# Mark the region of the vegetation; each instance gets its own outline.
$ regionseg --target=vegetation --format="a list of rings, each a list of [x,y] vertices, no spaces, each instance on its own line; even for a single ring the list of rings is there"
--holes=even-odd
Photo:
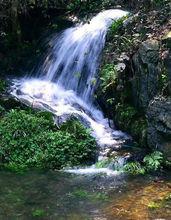
[[[0,6],[0,93],[5,92],[6,84],[2,78],[8,74],[20,75],[31,69],[38,58],[45,50],[41,43],[41,39],[72,25],[71,18],[75,17],[88,19],[101,10],[111,8],[116,5],[120,5],[132,12],[136,15],[125,21],[125,17],[112,24],[107,37],[107,44],[105,49],[103,62],[101,67],[100,84],[100,94],[97,98],[103,96],[109,118],[114,120],[118,128],[129,132],[135,139],[140,147],[147,148],[147,121],[145,116],[145,112],[138,108],[133,100],[133,96],[131,88],[132,73],[129,68],[132,68],[130,59],[137,50],[141,42],[149,38],[160,40],[162,32],[169,27],[167,21],[170,11],[168,6],[169,0],[148,0],[128,1],[122,0],[118,1],[104,0],[83,0],[51,1],[29,0],[25,1],[17,0],[2,0]],[[82,164],[95,160],[96,154],[96,145],[94,140],[90,135],[90,131],[85,129],[77,120],[72,120],[64,124],[58,130],[54,125],[51,117],[48,113],[36,112],[29,110],[14,109],[9,112],[5,108],[0,102],[0,136],[1,140],[0,153],[0,161],[2,165],[12,169],[17,169],[34,167],[38,167],[58,169],[66,166],[70,166]],[[126,171],[132,173],[143,173],[152,170],[158,170],[162,163],[163,159],[162,154],[154,152],[154,153],[145,157],[142,163],[137,162],[128,164],[124,167]],[[168,71],[162,59],[163,65],[159,79],[162,94],[168,95]],[[103,167],[107,166],[111,160],[96,163],[96,167]],[[91,85],[97,85],[96,79],[92,78]],[[164,56],[165,48],[161,48],[162,53],[160,59]],[[80,77],[80,73],[76,73],[76,77]]]
[[[2,166],[14,170],[18,170],[33,167],[59,169],[63,167],[76,165],[83,164],[94,161],[96,156],[96,145],[95,140],[91,137],[89,132],[77,121],[70,121],[70,126],[75,127],[74,132],[69,131],[67,126],[64,125],[61,130],[57,130],[53,122],[51,117],[48,113],[40,112],[35,113],[24,110],[12,110],[2,118],[0,122],[0,134],[1,142],[0,155]]]
[[[110,88],[115,85],[117,81],[117,71],[115,66],[111,64],[106,64],[101,71],[101,78],[100,76],[102,91],[105,93],[108,88],[112,89]]]
[[[163,154],[159,151],[154,151],[154,152],[150,154],[145,156],[142,163],[138,162],[131,162],[127,163],[124,167],[124,171],[131,174],[135,175],[139,174],[143,174],[156,171],[162,168],[162,166],[164,163],[164,159]]]
[[[35,217],[41,217],[45,216],[46,213],[45,212],[43,209],[36,209],[32,212],[32,216]]]
[[[117,119],[119,127],[126,131],[129,130],[129,132],[139,143],[142,146],[146,144],[146,143],[147,123],[141,111],[138,111],[136,108],[129,104],[122,104],[118,103],[116,107],[116,113],[115,118]]]

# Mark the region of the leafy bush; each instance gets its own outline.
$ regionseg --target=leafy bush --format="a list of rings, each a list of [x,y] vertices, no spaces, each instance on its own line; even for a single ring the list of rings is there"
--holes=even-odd
[[[33,167],[50,168],[54,168],[58,169],[67,166],[71,166],[75,165],[84,164],[88,161],[94,160],[96,153],[96,145],[95,140],[91,137],[89,132],[78,122],[70,122],[71,125],[76,124],[77,127],[74,133],[73,131],[73,126],[70,131],[64,128],[64,126],[62,130],[57,130],[49,113],[39,112],[35,113],[22,110],[12,110],[3,117],[0,122],[0,137],[1,141],[0,150],[0,154],[1,162],[7,167],[11,169],[16,169]]]
[[[112,35],[118,33],[116,32],[120,30],[119,29],[123,26],[123,22],[129,17],[127,16],[125,16],[113,22],[110,28],[110,34],[109,32],[110,36],[112,33]]]
[[[136,175],[137,174],[144,174],[150,172],[156,171],[160,169],[162,165],[163,161],[164,162],[163,158],[163,154],[161,152],[157,151],[154,152],[144,157],[143,162],[143,164],[141,164],[138,162],[130,162],[125,165],[123,169],[126,172],[130,174]]]
[[[127,163],[124,167],[124,171],[130,174],[134,175],[141,174],[145,174],[145,170],[141,165],[139,162],[129,162],[131,163]]]
[[[153,170],[155,171],[159,169],[160,168],[163,161],[163,154],[161,152],[157,151],[156,151],[151,154],[144,157],[143,161],[145,164],[146,169],[149,171]]]

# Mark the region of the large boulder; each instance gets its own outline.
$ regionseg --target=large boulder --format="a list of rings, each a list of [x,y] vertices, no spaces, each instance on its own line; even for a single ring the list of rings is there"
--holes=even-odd
[[[151,100],[156,96],[158,91],[159,67],[159,42],[155,40],[148,40],[144,42],[143,42],[140,47],[136,54],[133,56],[132,63],[133,76],[132,81],[133,99],[136,106],[145,110],[146,110],[147,107],[150,101]]]
[[[148,127],[147,132],[147,138],[148,146],[152,147],[153,149],[157,149],[162,151],[166,157],[167,159],[171,161],[171,98],[156,97],[153,101],[151,101],[147,110]]]

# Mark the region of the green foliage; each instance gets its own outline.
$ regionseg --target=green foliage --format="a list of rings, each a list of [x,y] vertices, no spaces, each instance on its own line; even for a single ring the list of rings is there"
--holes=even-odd
[[[153,201],[149,203],[148,206],[149,209],[156,209],[161,207],[161,204]]]
[[[124,130],[129,132],[140,144],[142,146],[144,146],[146,143],[147,125],[147,123],[144,115],[143,117],[140,112],[131,105],[118,103],[118,104],[116,107],[116,114],[115,116],[116,120],[119,124],[120,128]]]
[[[45,211],[42,209],[36,209],[32,212],[32,216],[35,217],[41,217],[45,216]]]
[[[145,164],[145,168],[146,166],[147,171],[153,171],[153,170],[155,171],[159,169],[160,168],[163,161],[163,154],[161,152],[157,151],[156,151],[151,154],[144,157],[143,161]]]
[[[130,174],[136,175],[139,174],[144,174],[150,172],[156,171],[160,169],[162,167],[163,159],[163,154],[161,152],[157,151],[154,152],[144,157],[143,162],[143,164],[141,164],[138,162],[130,162],[125,165],[123,169],[126,172]]]
[[[72,11],[78,12],[79,11],[81,13],[86,14],[84,13],[89,13],[93,11],[100,10],[110,5],[111,0],[90,0],[92,1],[84,0],[86,1],[78,0],[71,0],[73,1],[69,1],[67,5],[67,10]]]
[[[148,207],[149,209],[154,210],[162,208],[170,207],[171,203],[171,194],[169,191],[168,193],[164,198],[158,199],[159,200],[149,202]]]
[[[107,89],[115,85],[117,81],[118,74],[117,73],[116,67],[112,64],[106,64],[101,71],[101,78],[100,76],[101,83],[101,87],[103,92],[106,92]]]
[[[95,159],[96,151],[96,145],[95,140],[91,137],[89,132],[76,120],[69,123],[74,126],[70,128],[63,126],[62,130],[57,130],[54,124],[51,116],[47,113],[39,112],[35,113],[22,110],[12,110],[8,113],[1,119],[0,124],[0,140],[1,138],[0,155],[1,161],[7,168],[18,171],[18,170],[33,167],[59,169],[65,166],[70,166],[84,164],[88,161],[91,161]]]
[[[112,161],[113,161],[113,159],[107,158],[108,159],[98,161],[97,163],[96,161],[95,167],[98,168],[107,168]]]
[[[125,16],[113,22],[110,28],[110,30],[109,34],[112,35],[116,34],[123,25],[123,23],[128,17],[129,16]]]
[[[131,124],[132,123],[132,119],[135,119],[136,114],[137,116],[137,111],[134,107],[127,104],[128,105],[119,103],[118,104],[116,107],[117,117],[119,117],[119,119],[118,120],[124,123],[125,126],[127,126]]]
[[[134,175],[141,174],[145,174],[145,170],[141,165],[139,162],[129,162],[131,163],[127,163],[124,167],[124,171],[130,174]]]

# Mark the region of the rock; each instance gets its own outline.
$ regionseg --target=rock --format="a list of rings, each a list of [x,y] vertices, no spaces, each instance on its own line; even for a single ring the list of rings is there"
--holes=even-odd
[[[168,98],[158,97],[151,101],[147,110],[148,127],[147,132],[147,138],[148,146],[154,149],[157,149],[163,152],[166,158],[171,161],[171,98]]]
[[[144,42],[143,42],[140,47],[138,51],[133,57],[132,64],[133,76],[132,83],[133,97],[134,103],[137,107],[142,108],[143,108],[145,111],[147,107],[151,99],[152,99],[157,95],[158,89],[159,64],[159,42],[155,40],[148,40]]]
[[[168,77],[168,87],[170,95],[171,95],[171,31],[167,33],[164,37],[162,43],[163,43],[167,46],[168,50],[167,56],[164,61],[165,66],[167,71]]]
[[[171,48],[171,31],[169,31],[163,38],[162,40],[164,44],[165,43],[167,46],[167,47]]]

